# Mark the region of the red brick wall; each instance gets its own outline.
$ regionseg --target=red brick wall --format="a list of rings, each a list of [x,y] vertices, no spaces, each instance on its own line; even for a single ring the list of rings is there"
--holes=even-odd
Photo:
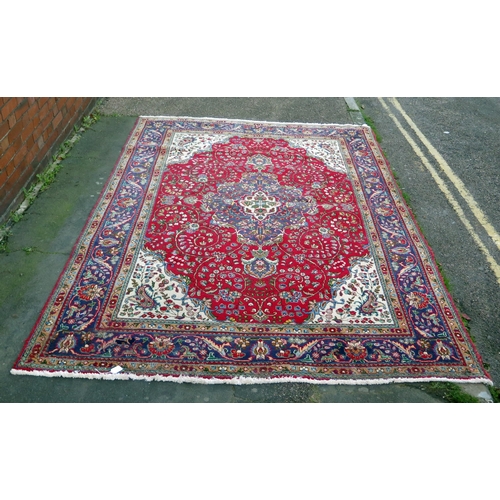
[[[74,125],[84,116],[89,114],[96,102],[96,98],[71,97],[33,98],[0,97],[0,222],[6,219],[11,211],[22,201],[22,190],[48,163],[55,152],[72,131]]]

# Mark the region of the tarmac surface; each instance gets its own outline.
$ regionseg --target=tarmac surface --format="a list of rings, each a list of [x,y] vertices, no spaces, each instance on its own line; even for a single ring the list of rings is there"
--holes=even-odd
[[[500,387],[500,231],[500,136],[500,98],[438,98],[358,98],[358,103],[375,124],[383,150],[436,259],[451,291],[458,310],[465,315],[470,334],[495,385]],[[407,123],[401,109],[413,120],[413,128]],[[419,148],[423,158],[417,155],[408,138]],[[429,144],[439,152],[440,157],[432,153]],[[478,218],[471,209],[476,205],[475,214],[482,213]]]
[[[426,383],[339,386],[298,383],[279,383],[237,386],[222,384],[212,385],[166,382],[92,380],[72,378],[49,378],[10,374],[10,370],[59,276],[104,184],[115,164],[137,117],[143,115],[213,117],[271,121],[345,124],[359,122],[359,112],[350,113],[345,98],[106,98],[99,107],[101,118],[82,137],[65,160],[55,182],[39,196],[20,221],[13,226],[6,253],[0,253],[0,402],[77,402],[81,403],[130,402],[228,403],[237,402],[293,403],[297,402],[350,403],[441,403],[444,399],[430,394]],[[482,401],[492,401],[488,390],[483,384],[460,384],[462,388]]]

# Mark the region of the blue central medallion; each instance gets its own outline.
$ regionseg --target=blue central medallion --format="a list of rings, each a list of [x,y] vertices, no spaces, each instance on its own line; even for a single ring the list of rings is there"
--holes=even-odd
[[[216,193],[209,193],[204,196],[202,210],[213,213],[211,223],[222,227],[233,227],[236,231],[240,242],[261,247],[270,245],[281,241],[283,233],[286,228],[295,229],[308,226],[304,214],[312,214],[317,212],[316,202],[313,197],[303,195],[301,189],[281,185],[274,174],[260,172],[252,172],[243,175],[240,183],[226,183],[218,185]]]

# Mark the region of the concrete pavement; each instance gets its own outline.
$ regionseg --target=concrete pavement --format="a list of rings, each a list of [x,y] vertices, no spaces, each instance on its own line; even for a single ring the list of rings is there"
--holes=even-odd
[[[171,382],[116,381],[13,376],[9,372],[57,279],[84,224],[104,184],[114,165],[138,115],[158,115],[216,117],[278,121],[346,124],[355,122],[343,98],[111,98],[104,101],[99,109],[103,117],[77,142],[51,187],[41,194],[22,219],[14,225],[6,253],[0,254],[0,402],[432,402],[443,402],[442,398],[429,394],[427,384],[395,384],[363,386],[321,386],[302,383],[283,383],[239,386],[223,385],[179,384]],[[489,400],[489,392],[480,384],[464,384],[483,400]]]

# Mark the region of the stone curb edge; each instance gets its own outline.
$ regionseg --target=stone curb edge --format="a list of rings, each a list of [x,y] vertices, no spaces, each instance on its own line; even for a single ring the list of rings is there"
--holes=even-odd
[[[344,97],[344,99],[348,108],[348,112],[350,116],[354,123],[359,124],[365,124],[365,121],[361,112],[354,98],[352,97]]]

